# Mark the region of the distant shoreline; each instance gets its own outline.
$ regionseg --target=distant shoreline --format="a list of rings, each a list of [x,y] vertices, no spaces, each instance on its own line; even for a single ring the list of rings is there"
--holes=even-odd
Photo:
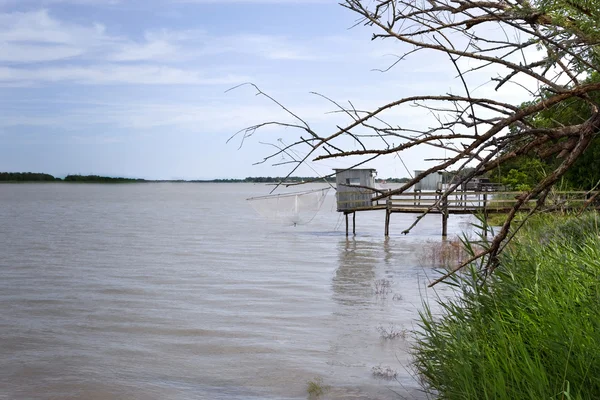
[[[275,185],[280,183],[286,185],[305,183],[325,183],[322,179],[318,179],[309,181],[292,181],[268,183],[256,181],[249,181],[242,179],[223,180],[219,179],[211,180],[156,180],[134,179],[107,181],[95,181],[91,180],[71,181],[66,181],[61,179],[57,179],[52,181],[40,180],[0,180],[0,184],[40,183],[41,184],[52,184],[56,183],[61,184],[87,184],[91,183],[102,184],[128,184],[161,183],[213,183],[217,184],[222,183],[264,183],[267,185]],[[333,181],[327,181],[330,183],[336,183]]]
[[[166,180],[100,176],[98,175],[68,175],[63,178],[55,177],[49,174],[43,173],[21,172],[17,173],[13,172],[0,172],[0,183],[102,183],[282,183],[295,183],[324,181],[324,178],[306,177],[291,177],[287,178],[281,177],[249,177],[242,179],[233,178],[223,179],[194,179],[190,180],[178,179],[164,179]],[[328,182],[335,182],[335,179],[329,177]]]
[[[176,179],[157,180],[149,179],[117,177],[113,177],[94,175],[68,175],[64,178],[60,178],[44,173],[20,172],[0,172],[0,183],[108,183],[260,183],[275,184],[322,183],[324,182],[335,183],[335,177],[322,178],[317,177],[248,177],[241,179],[236,178],[216,179],[194,179],[190,180]],[[408,180],[407,178],[389,178],[387,179],[377,179],[376,182],[398,183],[402,183]]]

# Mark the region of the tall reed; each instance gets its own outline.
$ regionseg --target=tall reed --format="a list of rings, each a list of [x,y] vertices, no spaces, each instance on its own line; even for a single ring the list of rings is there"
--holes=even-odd
[[[582,218],[572,218],[557,224],[551,216],[539,217],[525,227],[501,258],[501,265],[484,282],[475,267],[462,274],[454,276],[448,283],[456,289],[458,295],[452,300],[438,300],[441,310],[440,314],[434,315],[426,303],[416,332],[415,367],[426,389],[444,399],[574,399],[583,400],[600,399],[600,244],[598,215],[589,214]]]

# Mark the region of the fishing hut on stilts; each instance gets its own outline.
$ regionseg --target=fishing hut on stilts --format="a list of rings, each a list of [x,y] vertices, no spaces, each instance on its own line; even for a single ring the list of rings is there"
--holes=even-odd
[[[337,204],[337,211],[344,213],[346,224],[346,235],[349,236],[349,219],[352,215],[352,235],[356,234],[356,213],[362,211],[385,210],[385,237],[389,236],[391,215],[395,213],[432,214],[440,214],[442,225],[441,235],[447,237],[448,219],[451,214],[472,214],[481,213],[486,219],[488,214],[510,212],[522,192],[505,191],[503,187],[481,178],[475,178],[443,198],[444,186],[441,173],[428,174],[409,191],[397,194],[387,194],[391,189],[376,189],[376,169],[335,169],[336,174]],[[586,201],[596,192],[556,192],[561,204],[552,206],[562,211],[577,209],[587,204]],[[538,199],[533,198],[521,205],[520,211],[530,211],[537,207]],[[419,175],[423,171],[415,171],[415,176]],[[600,204],[593,207],[600,210]]]
[[[352,233],[356,234],[356,212],[359,211],[372,209],[373,203],[373,195],[375,192],[375,183],[376,169],[335,169],[336,175],[337,203],[337,211],[344,213],[346,225],[346,234],[348,237],[349,229],[349,215],[352,215]]]

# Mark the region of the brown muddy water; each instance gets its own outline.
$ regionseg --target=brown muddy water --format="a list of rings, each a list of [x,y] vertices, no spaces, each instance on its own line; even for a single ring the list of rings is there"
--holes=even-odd
[[[322,398],[343,399],[419,399],[426,399],[410,370],[410,336],[382,339],[381,330],[412,330],[423,298],[432,298],[436,295],[424,285],[437,274],[427,261],[426,244],[440,241],[440,216],[427,217],[408,237],[399,234],[415,216],[393,215],[390,239],[383,240],[383,213],[375,212],[357,214],[357,236],[346,239],[342,217],[335,211],[333,190],[316,218],[308,226],[287,226],[266,222],[244,201],[247,197],[266,194],[272,187],[256,184],[202,184],[151,183],[112,185],[74,184],[0,184],[0,399],[306,399],[308,381],[321,381],[326,393]],[[449,228],[455,234],[469,228],[469,217],[451,216]],[[384,380],[372,374],[376,367],[397,371],[397,380]],[[383,292],[377,288],[383,278],[390,286]]]

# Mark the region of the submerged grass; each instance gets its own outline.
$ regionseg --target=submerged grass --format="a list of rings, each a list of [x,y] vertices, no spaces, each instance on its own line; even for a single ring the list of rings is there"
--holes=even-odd
[[[420,248],[418,256],[422,267],[431,266],[441,268],[452,268],[463,261],[468,259],[470,257],[460,237],[454,237],[456,238],[441,240],[443,241],[428,242]]]
[[[307,382],[307,393],[309,399],[318,399],[330,390],[330,386],[324,385],[323,383],[323,379],[319,377],[314,379]]]
[[[420,329],[416,332],[415,366],[427,389],[442,399],[567,399],[588,400],[600,398],[600,218],[595,213],[579,218],[569,218],[558,223],[550,216],[536,218],[523,229],[501,258],[501,266],[483,283],[475,270],[454,277],[448,283],[456,288],[458,296],[450,301],[439,301],[442,312],[435,316],[427,305],[421,315]]]

